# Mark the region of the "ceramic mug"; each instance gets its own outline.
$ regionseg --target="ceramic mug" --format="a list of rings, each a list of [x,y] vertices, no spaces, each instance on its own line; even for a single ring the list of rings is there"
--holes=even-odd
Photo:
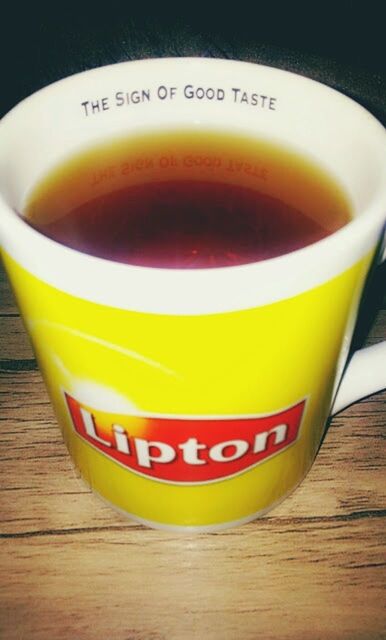
[[[377,120],[352,100],[321,84],[278,69],[235,61],[178,58],[129,62],[96,69],[64,79],[40,91],[16,106],[0,123],[0,236],[3,259],[71,457],[84,480],[100,495],[128,515],[151,526],[193,530],[215,530],[251,520],[276,505],[302,481],[313,463],[329,416],[347,404],[386,386],[385,343],[357,352],[347,368],[350,343],[366,278],[383,234],[386,205],[386,132]],[[24,204],[34,186],[58,161],[102,140],[144,132],[164,132],[198,125],[211,129],[281,141],[325,167],[344,190],[352,205],[353,221],[326,238],[292,253],[260,262],[232,267],[190,270],[135,267],[87,255],[52,241],[23,221]],[[137,97],[146,90],[151,99],[133,100],[133,87]]]

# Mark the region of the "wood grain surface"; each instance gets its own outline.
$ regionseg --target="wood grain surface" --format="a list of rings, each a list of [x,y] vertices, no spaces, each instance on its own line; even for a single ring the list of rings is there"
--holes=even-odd
[[[333,419],[314,466],[300,488],[280,506],[265,517],[247,525],[215,534],[183,535],[150,530],[123,518],[91,493],[76,476],[64,446],[39,373],[3,271],[0,275],[0,631],[1,640],[96,640],[107,638],[118,640],[185,640],[324,639],[385,639],[385,507],[384,464],[385,392],[351,406]],[[374,343],[386,335],[386,304],[381,306],[367,340]]]

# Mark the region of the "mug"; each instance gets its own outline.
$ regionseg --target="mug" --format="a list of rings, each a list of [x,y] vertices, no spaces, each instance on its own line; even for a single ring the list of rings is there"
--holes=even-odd
[[[385,343],[357,352],[348,365],[350,344],[361,296],[370,267],[379,257],[386,207],[386,134],[381,124],[355,102],[324,85],[279,69],[248,63],[215,59],[174,58],[121,63],[74,75],[41,90],[15,107],[0,123],[0,236],[3,260],[72,460],[87,484],[112,505],[141,522],[154,527],[200,531],[217,530],[254,519],[284,499],[302,481],[314,461],[330,415],[354,400],[386,387]],[[309,156],[328,170],[344,190],[352,204],[354,218],[349,224],[318,242],[277,258],[238,266],[191,270],[131,266],[87,255],[53,241],[23,221],[24,205],[33,187],[59,160],[100,141],[143,132],[165,132],[198,124],[208,129],[279,141]]]

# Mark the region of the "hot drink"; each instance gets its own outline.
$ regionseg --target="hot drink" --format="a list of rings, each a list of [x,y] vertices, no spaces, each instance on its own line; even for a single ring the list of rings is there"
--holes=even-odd
[[[259,141],[231,134],[191,130],[140,135],[123,140],[106,142],[75,155],[51,171],[34,190],[27,205],[25,214],[28,222],[45,235],[78,251],[119,262],[150,267],[177,268],[207,268],[233,266],[272,258],[301,248],[322,239],[350,221],[350,206],[342,190],[321,168],[293,151],[266,141]]]

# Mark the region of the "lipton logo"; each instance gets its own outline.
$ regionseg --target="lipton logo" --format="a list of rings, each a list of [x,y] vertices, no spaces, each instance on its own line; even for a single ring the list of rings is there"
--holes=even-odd
[[[267,415],[230,417],[183,417],[120,415],[107,413],[87,407],[65,392],[66,402],[74,429],[81,438],[108,457],[135,473],[163,482],[182,484],[199,484],[217,481],[242,473],[288,448],[297,439],[305,406],[305,400],[278,413]]]

